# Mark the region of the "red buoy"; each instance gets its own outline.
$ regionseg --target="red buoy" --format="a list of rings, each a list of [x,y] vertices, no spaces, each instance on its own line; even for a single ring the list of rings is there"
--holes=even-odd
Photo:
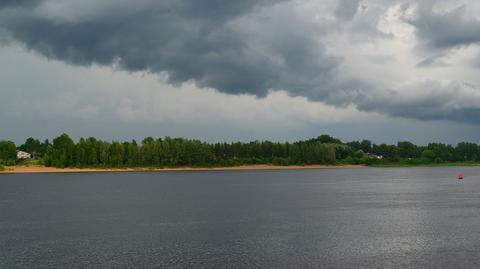
[[[465,174],[461,173],[457,175],[457,179],[460,180],[464,180],[464,175]]]

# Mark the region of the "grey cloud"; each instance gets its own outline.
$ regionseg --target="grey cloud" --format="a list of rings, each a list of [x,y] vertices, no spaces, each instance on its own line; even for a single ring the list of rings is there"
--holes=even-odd
[[[428,5],[426,6],[420,6],[415,17],[404,20],[406,21],[415,27],[417,38],[429,48],[440,49],[446,49],[454,47],[468,45],[480,42],[480,21],[472,18],[466,18],[465,13],[466,5],[449,11],[445,13],[438,13],[433,11],[432,5]]]
[[[424,59],[418,63],[417,64],[416,66],[420,68],[429,67],[446,67],[451,65],[449,64],[442,59],[448,56],[444,53],[439,53],[441,54],[435,54]]]
[[[355,101],[358,105],[360,109],[368,111],[375,111],[397,117],[412,118],[423,120],[448,120],[471,123],[478,123],[480,120],[480,89],[470,84],[457,81],[445,81],[443,82],[428,80],[406,83],[393,90],[388,91],[378,92],[373,99],[372,93],[364,94],[358,94]]]
[[[360,0],[339,0],[335,12],[336,17],[339,19],[346,20],[350,20],[354,17],[357,12],[359,5]]]
[[[13,8],[21,6],[31,6],[35,5],[40,4],[42,0],[2,0],[0,3],[0,8]]]
[[[26,47],[51,59],[58,59],[74,65],[115,65],[122,69],[133,71],[167,72],[170,83],[180,83],[191,80],[201,87],[210,87],[226,93],[247,93],[263,96],[271,89],[286,89],[290,91],[300,93],[324,87],[333,74],[338,63],[338,58],[326,55],[320,45],[306,33],[298,34],[293,26],[292,32],[267,29],[276,32],[270,38],[263,34],[250,35],[254,30],[243,29],[239,18],[246,16],[257,9],[283,2],[274,0],[221,1],[217,0],[201,1],[140,1],[133,13],[123,10],[116,15],[110,14],[106,9],[104,16],[98,16],[76,21],[60,21],[56,18],[45,16],[31,8],[7,10],[0,13],[0,23],[9,33],[13,40],[23,43]],[[295,23],[295,18],[279,18],[274,15],[258,21],[260,25],[254,25],[253,28],[268,25],[275,20],[276,26],[288,28],[290,23]]]
[[[391,4],[389,1],[381,5],[375,5],[364,2],[360,5],[360,1],[340,1],[336,11],[338,12],[338,8],[347,6],[350,8],[344,8],[341,10],[346,10],[350,9],[348,19],[344,18],[341,22],[345,23],[345,30],[348,35],[348,38],[353,42],[369,42],[378,38],[385,39],[389,39],[393,37],[390,33],[385,33],[379,30],[378,26],[380,22],[380,18]],[[342,18],[341,16],[337,13],[337,18]],[[343,2],[347,3],[349,4],[340,4]]]
[[[166,74],[170,83],[175,84],[192,81],[199,87],[209,87],[228,94],[251,94],[264,97],[270,90],[287,90],[291,96],[303,96],[337,106],[354,105],[363,110],[376,111],[393,116],[428,120],[433,119],[448,119],[472,122],[480,109],[476,104],[460,101],[477,95],[477,91],[454,83],[446,85],[434,82],[406,87],[393,93],[383,90],[362,78],[348,77],[340,72],[344,59],[340,56],[330,55],[322,42],[328,30],[322,29],[322,25],[311,23],[290,10],[295,3],[285,0],[238,0],[233,1],[213,0],[118,1],[103,9],[95,9],[96,15],[78,13],[67,0],[63,2],[62,14],[53,14],[41,9],[42,5],[52,0],[8,2],[0,4],[0,25],[12,41],[19,42],[29,49],[50,59],[57,59],[73,65],[87,66],[92,65],[112,66],[129,71],[143,71]],[[480,40],[478,32],[479,22],[462,18],[460,10],[444,15],[422,10],[417,17],[409,22],[416,27],[419,38],[435,48],[442,48]],[[372,7],[361,16],[355,16],[358,10],[359,1],[346,1],[340,0],[334,14],[341,20],[351,20],[352,25],[347,30],[353,36],[354,32],[364,36],[379,37],[377,25],[385,6]],[[411,91],[410,87],[431,87],[430,94],[409,96],[402,93]],[[75,2],[79,5],[96,5],[95,1]],[[457,29],[456,22],[465,29]]]

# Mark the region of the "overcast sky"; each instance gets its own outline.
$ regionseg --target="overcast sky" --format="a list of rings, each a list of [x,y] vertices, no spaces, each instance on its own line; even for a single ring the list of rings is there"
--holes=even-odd
[[[75,138],[82,136],[95,136],[106,140],[172,136],[195,138],[210,141],[260,140],[289,141],[329,134],[345,140],[370,139],[377,143],[394,143],[400,140],[409,140],[421,144],[431,141],[454,143],[461,141],[480,142],[480,2],[472,0],[405,1],[385,0],[233,0],[229,1],[215,0],[81,0],[0,0],[0,138],[21,142],[27,137],[50,138],[67,131]]]

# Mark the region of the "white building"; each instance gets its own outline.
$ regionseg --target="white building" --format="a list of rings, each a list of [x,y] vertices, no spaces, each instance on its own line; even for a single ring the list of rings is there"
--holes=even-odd
[[[32,157],[33,156],[29,153],[22,151],[17,150],[17,158],[18,160],[22,160],[31,159]]]
[[[362,150],[358,150],[357,153],[361,154],[371,159],[376,159],[381,160],[385,158],[381,155],[377,155],[369,153],[366,153]]]

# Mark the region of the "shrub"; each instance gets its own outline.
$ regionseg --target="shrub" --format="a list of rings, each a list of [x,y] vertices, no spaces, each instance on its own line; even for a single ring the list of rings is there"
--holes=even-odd
[[[273,165],[282,166],[286,166],[290,165],[290,160],[287,158],[285,158],[275,157],[272,162]]]

